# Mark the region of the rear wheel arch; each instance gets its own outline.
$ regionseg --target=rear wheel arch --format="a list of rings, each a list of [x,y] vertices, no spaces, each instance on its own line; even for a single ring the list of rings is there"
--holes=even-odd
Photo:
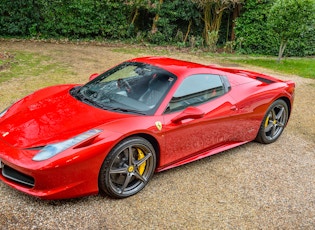
[[[292,108],[291,107],[291,103],[289,99],[290,98],[284,97],[280,97],[282,98],[278,98],[277,100],[281,100],[280,99],[284,101],[287,105],[288,109],[288,120],[290,117]]]
[[[290,106],[290,102],[284,98],[279,98],[272,102],[272,103],[268,108],[260,125],[258,133],[255,139],[257,141],[261,143],[266,144],[272,143],[276,141],[282,133],[289,119],[290,112],[289,108]]]

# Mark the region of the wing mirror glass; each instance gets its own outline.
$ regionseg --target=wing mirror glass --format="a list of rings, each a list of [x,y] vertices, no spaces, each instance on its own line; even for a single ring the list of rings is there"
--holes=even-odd
[[[182,121],[182,120],[189,119],[196,119],[201,118],[203,117],[205,113],[199,109],[195,107],[188,107],[178,115],[172,119],[173,124],[174,123],[178,123]]]

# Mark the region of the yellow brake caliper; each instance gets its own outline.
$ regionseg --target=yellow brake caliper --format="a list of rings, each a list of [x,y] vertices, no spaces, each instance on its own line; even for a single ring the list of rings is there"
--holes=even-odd
[[[142,175],[143,175],[145,169],[146,163],[146,161],[144,161],[138,168],[139,174]],[[145,155],[141,149],[137,148],[138,154],[138,160],[140,160],[144,158],[145,156]]]
[[[269,123],[270,116],[269,115],[266,119],[265,123],[265,127],[266,129]]]

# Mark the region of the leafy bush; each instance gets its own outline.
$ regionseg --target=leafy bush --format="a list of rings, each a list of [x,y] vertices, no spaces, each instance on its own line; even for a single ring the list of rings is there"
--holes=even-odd
[[[42,33],[46,36],[51,37],[86,38],[91,38],[99,36],[107,38],[118,38],[125,37],[127,34],[128,27],[126,15],[126,6],[116,1],[103,1],[87,0],[83,1],[73,0],[59,0],[50,2],[42,0],[44,12],[43,13],[43,20],[41,28]]]
[[[20,1],[2,0],[0,3],[0,36],[19,36],[26,37],[30,36],[43,37],[56,37],[54,38],[66,37],[71,39],[103,37],[106,38],[123,38],[127,35],[128,25],[128,19],[129,9],[123,0],[113,1],[115,0],[105,0],[101,1],[89,0],[82,1],[78,0],[57,0],[53,1],[45,0],[40,0],[36,1],[30,0]]]
[[[173,1],[166,1],[161,5],[160,9],[154,8],[156,7],[149,8],[149,12],[152,16],[158,14],[159,17],[156,23],[157,27],[157,31],[152,31],[148,35],[149,41],[156,44],[174,43],[178,43],[187,42],[188,38],[187,37],[185,41],[186,34],[196,35],[201,32],[200,27],[200,13],[197,7],[197,5],[190,1],[175,0]],[[184,36],[179,36],[180,33]]]
[[[237,40],[237,44],[239,44],[241,39],[241,47],[237,47],[240,52],[249,54],[252,53],[269,54],[273,54],[277,50],[273,43],[272,39],[273,40],[267,27],[267,16],[273,0],[263,0],[259,1],[255,0],[247,0],[243,8],[243,12],[239,18],[237,18],[235,31]]]
[[[275,0],[246,0],[241,15],[236,22],[235,34],[237,39],[235,44],[229,43],[232,26],[231,15],[233,8],[224,11],[222,24],[217,34],[212,34],[206,40],[204,30],[203,13],[194,0],[185,1],[179,0],[60,0],[26,0],[22,1],[0,0],[0,37],[23,37],[85,39],[129,39],[135,42],[148,42],[159,45],[174,44],[180,47],[189,46],[193,48],[207,46],[209,50],[216,50],[217,43],[223,47],[226,42],[225,49],[231,51],[231,48],[236,48],[239,52],[276,55],[278,50],[277,40],[267,24],[267,18],[270,9]],[[287,42],[286,56],[302,56],[315,54],[315,22],[298,37]]]
[[[6,0],[1,0],[0,5],[0,36],[26,36],[37,33],[40,22],[40,5],[38,2],[31,0],[18,1]]]
[[[278,40],[276,34],[269,28],[267,21],[270,10],[275,0],[247,0],[243,8],[243,12],[236,22],[236,28],[237,45],[237,51],[248,54],[257,54],[278,55]],[[314,21],[312,26],[308,27],[302,34],[302,35],[294,38],[287,43],[286,56],[300,56],[313,55],[315,54],[314,31]],[[291,15],[292,18],[288,19],[289,21],[285,21],[284,23],[291,23],[290,20],[294,21],[294,15]]]
[[[278,62],[282,57],[284,52],[287,45],[289,41],[294,41],[300,45],[302,43],[299,41],[306,42],[301,39],[295,39],[301,37],[301,35],[308,31],[308,28],[313,28],[315,19],[314,13],[315,11],[315,4],[314,0],[276,0],[272,6],[269,13],[268,20],[268,25],[274,36],[275,36],[280,47],[279,46]]]

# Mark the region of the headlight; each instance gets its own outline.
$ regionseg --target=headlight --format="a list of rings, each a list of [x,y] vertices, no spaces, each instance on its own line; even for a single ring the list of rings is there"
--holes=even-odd
[[[101,132],[102,132],[102,130],[96,129],[92,129],[88,131],[72,138],[65,141],[53,144],[48,145],[46,146],[37,153],[32,159],[35,161],[41,161],[46,160],[69,148],[74,146],[81,142],[86,140],[92,137]]]

